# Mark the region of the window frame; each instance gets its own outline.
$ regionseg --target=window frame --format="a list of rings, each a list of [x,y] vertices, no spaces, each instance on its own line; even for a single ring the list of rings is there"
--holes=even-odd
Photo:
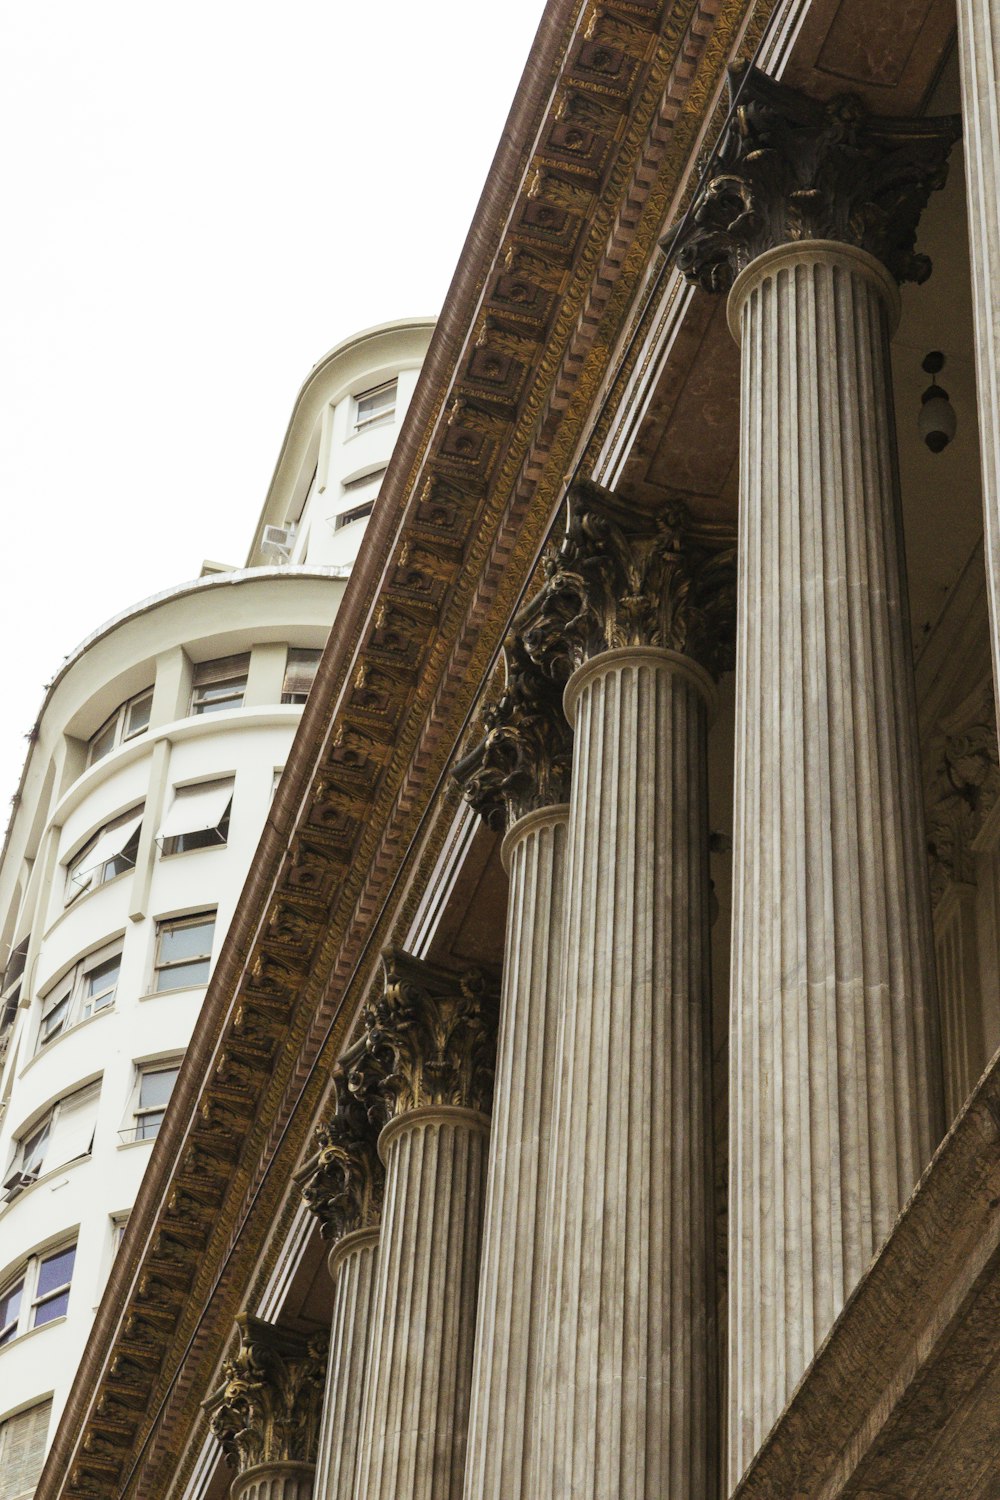
[[[0,1329],[0,1352],[30,1332],[46,1327],[68,1316],[68,1307],[76,1265],[76,1253],[78,1246],[78,1235],[72,1236],[32,1252],[21,1262],[4,1283],[0,1284],[0,1303],[8,1298],[16,1291],[20,1290],[17,1315]],[[40,1294],[39,1287],[43,1266],[72,1251],[68,1280]],[[37,1311],[65,1293],[67,1300],[67,1309],[54,1317],[38,1321]]]
[[[321,648],[289,646],[287,650],[280,701],[284,705],[304,705],[313,684],[323,652]],[[307,655],[314,657],[309,688],[304,693],[288,686],[290,680],[294,683],[296,676],[293,669],[293,657],[300,657]]]
[[[353,431],[357,433],[366,431],[372,427],[394,419],[398,402],[398,376],[394,376],[389,379],[355,394],[352,398]],[[389,390],[392,394],[391,402],[375,409],[371,415],[362,416],[362,404]]]
[[[183,1058],[179,1055],[135,1063],[135,1079],[130,1097],[128,1111],[129,1124],[118,1133],[122,1143],[128,1145],[155,1141],[160,1131],[165,1113],[172,1097]],[[162,1104],[156,1103],[142,1106],[142,1090],[144,1079],[165,1073],[173,1073],[173,1081],[166,1099]],[[146,1126],[152,1116],[159,1116],[151,1133],[147,1133]]]
[[[132,713],[139,704],[148,700],[151,709],[154,688],[152,684],[122,702],[88,739],[87,764],[88,768],[98,763],[120,746],[148,730],[150,721],[150,714],[139,727],[133,729],[128,727]],[[98,755],[94,754],[95,747],[109,729],[114,731],[107,749]]]
[[[93,833],[71,858],[64,861],[66,874],[63,903],[64,907],[72,905],[85,894],[90,894],[122,875],[126,875],[135,869],[145,813],[145,802],[134,805],[126,811],[102,825]],[[89,866],[84,862],[105,835],[137,818],[138,823],[118,854]],[[85,883],[81,883],[77,876],[92,871],[96,873]],[[130,861],[121,868],[111,868],[123,860]]]
[[[51,1426],[53,1403],[51,1397],[45,1397],[5,1417],[0,1423],[0,1459],[5,1479],[12,1475],[11,1460],[18,1459],[18,1469],[13,1472],[13,1481],[17,1486],[16,1491],[8,1489],[7,1493],[23,1496],[33,1493],[42,1469]],[[10,1452],[9,1444],[23,1441],[24,1428],[18,1434],[17,1427],[28,1422],[30,1435],[27,1453]],[[34,1429],[43,1416],[44,1422]],[[26,1468],[26,1459],[31,1461]]]
[[[203,717],[212,713],[242,708],[245,699],[249,677],[250,653],[244,652],[225,657],[215,658],[194,664],[192,672],[192,686],[189,710],[191,716]],[[217,691],[240,683],[238,692],[233,690],[216,697],[208,696],[213,690]],[[221,672],[214,678],[210,675],[213,669],[221,668],[228,663],[233,663],[233,671]]]
[[[174,787],[172,799],[165,816],[169,816],[177,800],[182,799],[189,793],[196,794],[205,790],[229,786],[229,798],[219,822],[213,826],[165,836],[158,834],[157,839],[161,857],[169,857],[206,848],[226,847],[228,840],[235,784],[235,776],[226,776]]]
[[[85,1020],[113,1008],[121,975],[121,959],[123,955],[124,939],[122,935],[85,954],[40,996],[41,1010],[34,1050],[35,1056],[57,1039]],[[90,1004],[95,999],[103,999],[109,992],[107,987],[96,996],[88,996],[85,988],[87,976],[117,957],[119,961],[117,978],[110,990],[110,999],[101,1004]],[[62,1005],[66,1006],[65,1019],[56,1030],[46,1030],[46,1021]]]
[[[85,1150],[49,1165],[48,1154],[54,1128],[58,1120],[61,1109],[72,1101],[79,1101],[80,1095],[92,1092],[96,1095],[98,1108],[103,1084],[103,1075],[60,1096],[19,1134],[12,1137],[13,1153],[0,1181],[0,1208],[10,1203],[25,1189],[46,1176],[49,1171],[57,1171],[92,1154],[96,1115],[95,1108],[94,1127]],[[30,1160],[37,1162],[30,1170],[25,1165]],[[35,1147],[29,1156],[28,1145]]]
[[[155,926],[154,951],[150,994],[160,994],[179,989],[200,988],[207,985],[210,977],[217,921],[217,907],[157,920]],[[205,924],[210,921],[212,928],[211,939],[207,956],[203,954],[191,955],[173,960],[161,960],[161,946],[164,933],[184,927]],[[177,985],[159,985],[158,975],[200,961],[207,961],[205,980]]]

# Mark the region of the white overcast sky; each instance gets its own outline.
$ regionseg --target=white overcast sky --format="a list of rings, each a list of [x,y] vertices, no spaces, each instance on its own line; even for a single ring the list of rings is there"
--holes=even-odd
[[[128,0],[51,0],[4,6],[0,15],[0,128],[3,207],[0,344],[0,480],[4,514],[2,552],[3,714],[0,720],[0,832],[43,691],[66,654],[102,620],[155,591],[198,574],[202,558],[242,563],[298,389],[313,364],[347,333],[393,317],[438,313],[543,9],[543,0],[368,0],[175,0],[169,7]]]

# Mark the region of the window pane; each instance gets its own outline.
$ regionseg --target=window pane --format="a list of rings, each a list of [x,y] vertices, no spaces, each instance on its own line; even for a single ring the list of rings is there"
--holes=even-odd
[[[144,1072],[141,1077],[139,1103],[140,1109],[164,1105],[168,1102],[179,1070],[177,1066],[169,1069]]]
[[[16,1332],[24,1284],[22,1279],[4,1291],[0,1298],[0,1346],[15,1336]]]
[[[137,1119],[135,1134],[135,1140],[154,1139],[157,1135],[164,1116],[163,1110],[147,1114]]]
[[[40,1171],[43,1164],[50,1130],[51,1121],[47,1118],[43,1125],[24,1141],[21,1170],[26,1173],[36,1173]]]
[[[180,924],[165,925],[161,928],[159,955],[161,963],[168,963],[181,959],[210,954],[214,929],[214,916],[205,920]]]
[[[208,958],[172,966],[157,970],[156,991],[207,984],[210,970],[210,962]]]
[[[84,975],[84,991],[87,998],[105,994],[109,990],[113,991],[117,984],[121,965],[121,955],[117,954],[100,963]]]
[[[65,1248],[42,1260],[39,1271],[36,1300],[40,1300],[53,1290],[69,1283],[72,1278],[76,1249],[76,1245]]]
[[[35,1306],[32,1318],[32,1327],[38,1327],[66,1315],[70,1293],[68,1289],[55,1296]]]
[[[116,714],[103,726],[97,732],[91,740],[90,760],[91,764],[102,758],[114,748],[118,723],[118,715]]]
[[[61,1032],[66,1022],[69,1003],[69,994],[66,993],[47,1010],[43,1017],[41,1031],[41,1038],[42,1042],[48,1041]]]
[[[149,723],[152,700],[152,693],[150,692],[132,702],[127,709],[125,732],[125,737],[130,738],[146,729]]]

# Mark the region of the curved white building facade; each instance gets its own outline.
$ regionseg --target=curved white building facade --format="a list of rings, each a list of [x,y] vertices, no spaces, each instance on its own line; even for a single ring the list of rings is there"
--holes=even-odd
[[[316,664],[343,593],[432,329],[425,319],[373,330],[341,345],[316,366],[300,393],[248,560],[241,570],[207,565],[202,576],[128,610],[82,642],[49,688],[32,740],[0,866],[0,1398],[0,1498],[32,1493],[47,1438],[64,1402],[222,942],[250,865]]]

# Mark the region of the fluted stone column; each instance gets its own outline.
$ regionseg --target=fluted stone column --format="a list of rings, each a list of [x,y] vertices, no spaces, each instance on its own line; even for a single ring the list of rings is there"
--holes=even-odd
[[[204,1403],[213,1432],[219,1441],[228,1465],[237,1471],[229,1492],[232,1500],[313,1500],[316,1452],[325,1379],[327,1342],[325,1332],[309,1337],[241,1312],[236,1321],[239,1343],[236,1355],[223,1367],[224,1385]]]
[[[549,1167],[563,940],[565,864],[571,741],[558,686],[528,659],[516,626],[505,648],[507,682],[503,696],[487,715],[485,737],[455,770],[469,802],[491,826],[506,829],[501,854],[510,879],[500,1019],[464,1500],[501,1500],[529,1494],[531,1418],[537,1391],[545,1278],[546,1189]]]
[[[1000,95],[1000,3],[996,0],[956,0],[962,93],[969,242],[974,311],[978,417],[983,491],[986,564],[992,635],[994,681],[1000,684],[1000,117],[996,103]]]
[[[875,121],[850,99],[823,104],[752,74],[717,165],[676,244],[682,268],[709,290],[729,290],[729,319],[743,352],[730,1088],[729,1481],[734,1484],[759,1446],[898,1213],[942,1133],[941,1082],[925,848],[888,343],[898,316],[897,280],[925,278],[930,265],[914,253],[916,224],[930,191],[942,183],[956,121]]]
[[[316,1130],[317,1151],[301,1175],[304,1199],[319,1220],[323,1238],[332,1241],[328,1265],[334,1288],[328,1367],[317,1460],[316,1500],[356,1500],[362,1396],[366,1386],[384,1174],[376,1149],[376,1132],[367,1115],[372,1081],[365,1067],[369,1055],[364,1037],[345,1053],[334,1075],[334,1113],[331,1121]]]
[[[672,504],[654,518],[587,483],[570,491],[568,532],[525,643],[544,655],[561,635],[570,675],[564,698],[575,737],[570,811],[564,1009],[553,1132],[548,1276],[533,1481],[524,1494],[561,1500],[704,1500],[713,1494],[711,1436],[714,1378],[711,1229],[709,908],[706,736],[717,662],[709,617],[730,595],[726,560],[694,545],[683,508]]]
[[[394,951],[385,956],[385,995],[368,1008],[364,1022],[369,1053],[383,1075],[380,1087],[387,1119],[378,1141],[386,1172],[382,1231],[377,1267],[357,1495],[365,1500],[460,1500],[465,1457],[495,1041],[496,995],[492,983],[477,970],[458,974]]]

